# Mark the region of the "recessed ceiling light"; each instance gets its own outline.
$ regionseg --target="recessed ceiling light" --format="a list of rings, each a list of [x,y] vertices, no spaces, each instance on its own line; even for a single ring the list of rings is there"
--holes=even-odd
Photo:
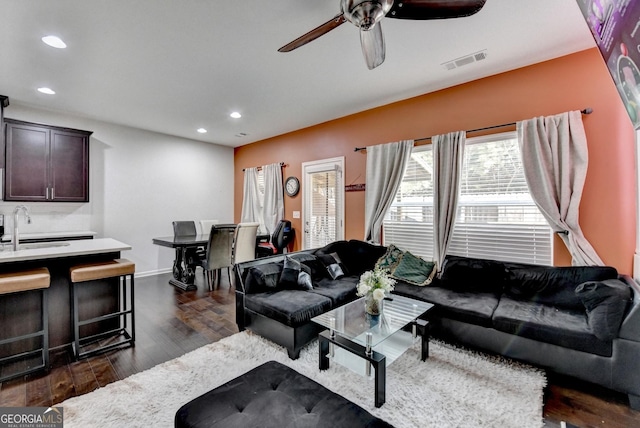
[[[197,132],[202,134],[207,133],[207,130],[203,128],[199,128],[198,130],[197,128]]]
[[[233,112],[229,115],[233,118],[240,118],[243,116],[238,112]]]
[[[67,46],[63,40],[56,36],[50,35],[42,37],[42,41],[46,44],[50,46],[55,48],[62,49],[66,48]]]
[[[47,87],[41,87],[37,89],[39,92],[50,95],[54,95],[56,92],[53,90]]]

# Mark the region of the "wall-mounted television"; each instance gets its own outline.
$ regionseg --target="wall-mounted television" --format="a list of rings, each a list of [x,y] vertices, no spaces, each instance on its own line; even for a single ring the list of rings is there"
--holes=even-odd
[[[640,129],[640,0],[577,0],[578,4],[617,87],[635,129]]]

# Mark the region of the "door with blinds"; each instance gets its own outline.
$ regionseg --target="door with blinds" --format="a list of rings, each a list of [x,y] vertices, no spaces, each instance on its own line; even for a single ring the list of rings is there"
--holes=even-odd
[[[309,249],[321,247],[333,241],[344,239],[344,181],[343,177],[344,165],[344,157],[341,157],[302,163],[303,184],[302,188],[303,196],[303,226],[304,230],[303,249]]]

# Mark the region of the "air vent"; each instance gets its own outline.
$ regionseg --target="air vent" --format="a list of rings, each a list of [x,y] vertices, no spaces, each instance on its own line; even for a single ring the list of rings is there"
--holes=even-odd
[[[487,55],[487,49],[480,51],[458,58],[449,61],[442,64],[446,70],[453,70],[460,67],[479,61],[486,59]]]

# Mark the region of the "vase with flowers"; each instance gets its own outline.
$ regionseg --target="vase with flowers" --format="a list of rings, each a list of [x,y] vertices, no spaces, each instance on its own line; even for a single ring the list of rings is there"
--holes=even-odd
[[[394,288],[396,281],[390,277],[387,270],[379,268],[373,270],[364,272],[361,276],[357,288],[357,295],[365,298],[365,312],[371,315],[379,315],[382,311],[382,302],[387,293],[391,292]]]

